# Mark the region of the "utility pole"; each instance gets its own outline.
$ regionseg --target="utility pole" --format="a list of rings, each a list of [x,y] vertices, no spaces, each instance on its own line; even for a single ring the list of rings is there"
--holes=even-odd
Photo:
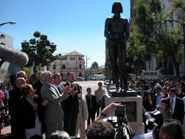
[[[87,72],[88,60],[92,59],[90,58],[88,58],[86,54],[86,64],[85,73],[87,76]]]
[[[92,58],[88,58],[86,54],[86,69],[87,71],[88,61],[89,60]]]

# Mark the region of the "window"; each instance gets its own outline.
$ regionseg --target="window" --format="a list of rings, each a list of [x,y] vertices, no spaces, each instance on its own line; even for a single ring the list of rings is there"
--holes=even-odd
[[[81,64],[79,64],[79,68],[81,69]]]
[[[66,68],[64,64],[62,67],[62,69],[65,69]]]

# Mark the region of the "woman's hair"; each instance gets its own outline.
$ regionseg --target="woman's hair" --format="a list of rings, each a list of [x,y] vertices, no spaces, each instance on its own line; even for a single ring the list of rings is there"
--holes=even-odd
[[[161,103],[164,103],[168,105],[169,103],[168,99],[164,98],[161,100]]]
[[[28,95],[30,90],[32,87],[32,85],[30,84],[23,84],[20,89],[21,92],[24,97],[28,97],[26,96]]]
[[[146,98],[147,98],[149,94],[152,98],[152,92],[151,91],[147,91],[146,94]]]

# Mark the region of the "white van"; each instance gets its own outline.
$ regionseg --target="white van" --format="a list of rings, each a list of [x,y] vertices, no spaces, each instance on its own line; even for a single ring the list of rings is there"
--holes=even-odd
[[[102,74],[99,74],[95,75],[90,76],[90,78],[88,79],[93,80],[104,80],[105,78],[106,77]]]

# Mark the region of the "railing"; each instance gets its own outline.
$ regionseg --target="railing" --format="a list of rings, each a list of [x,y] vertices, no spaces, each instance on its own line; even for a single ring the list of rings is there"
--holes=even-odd
[[[164,76],[159,70],[155,71],[148,71],[142,70],[142,72],[140,76],[141,79],[146,79],[144,78],[149,79],[159,79],[164,77]]]
[[[77,68],[79,69],[73,68],[64,68],[66,69],[61,69],[61,71],[85,71],[85,68],[80,68],[82,69]]]

